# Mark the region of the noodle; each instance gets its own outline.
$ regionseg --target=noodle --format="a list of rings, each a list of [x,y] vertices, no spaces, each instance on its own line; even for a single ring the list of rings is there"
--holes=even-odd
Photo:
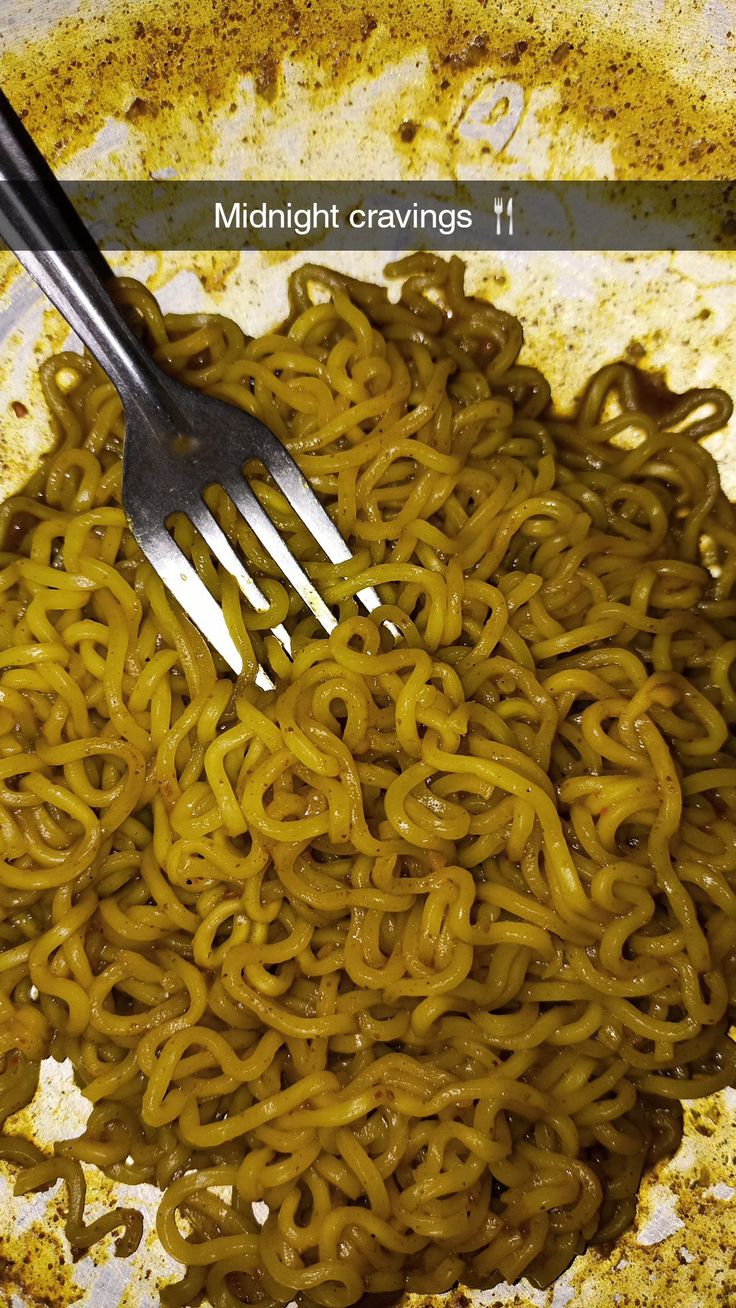
[[[121,509],[122,409],[113,389],[92,359],[65,352],[41,367],[57,443],[25,490],[0,509],[0,828],[0,1121],[33,1097],[42,1058],[69,1059],[92,1108],[83,1136],[58,1143],[49,1157],[21,1138],[2,1136],[0,1154],[20,1165],[17,1194],[65,1180],[70,1244],[84,1250],[114,1229],[121,1256],[141,1239],[140,1215],[120,1208],[85,1226],[83,1162],[119,1181],[159,1186],[158,1237],[185,1273],[161,1294],[169,1308],[207,1298],[217,1308],[296,1301],[345,1308],[367,1294],[429,1293],[526,1277],[545,1286],[589,1243],[610,1241],[632,1222],[642,1172],[680,1143],[682,1101],[736,1083],[736,1051],[728,1033],[736,990],[736,517],[701,438],[725,423],[731,404],[720,390],[667,393],[622,363],[594,375],[571,419],[554,416],[543,376],[516,361],[523,337],[516,319],[464,294],[461,261],[414,254],[388,271],[403,278],[400,296],[311,265],[291,276],[291,313],[282,328],[252,341],[220,316],[163,314],[144,287],[122,278],[116,294],[165,370],[260,417],[292,451],[353,549],[352,563],[331,566],[257,465],[248,472],[263,503],[341,621],[327,639],[219,491],[210,501],[261,582],[269,610],[251,613],[186,520],[171,529],[225,609],[246,670],[235,684],[139,553]],[[383,607],[368,619],[353,597],[365,585],[377,586]],[[252,682],[259,660],[272,668],[278,689],[262,692]],[[292,634],[293,664],[268,631],[283,620]]]

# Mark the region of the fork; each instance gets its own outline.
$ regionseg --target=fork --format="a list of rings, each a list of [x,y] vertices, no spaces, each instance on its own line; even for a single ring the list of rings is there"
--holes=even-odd
[[[500,238],[501,232],[501,222],[503,211],[503,200],[499,195],[494,198],[494,213],[496,217],[496,236]]]
[[[349,563],[351,551],[286,449],[261,421],[227,403],[191,390],[165,374],[153,361],[105,289],[113,274],[47,163],[4,95],[0,90],[0,236],[102,367],[117,390],[124,408],[123,504],[130,527],[142,552],[196,626],[237,675],[244,665],[219,605],[165,526],[173,513],[185,513],[222,567],[234,578],[246,602],[256,611],[265,612],[269,603],[204,501],[204,491],[220,486],[326,633],[336,626],[336,618],[268,516],[243,474],[243,465],[255,459],[263,464],[297,515],[332,564]],[[357,595],[366,611],[372,612],[381,602],[374,588],[363,588]],[[290,637],[282,623],[271,629],[288,654]],[[268,689],[274,685],[265,669],[258,668],[257,682]]]

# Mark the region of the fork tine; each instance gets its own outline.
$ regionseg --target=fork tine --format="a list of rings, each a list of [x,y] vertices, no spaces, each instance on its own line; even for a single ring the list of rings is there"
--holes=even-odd
[[[199,577],[192,565],[162,525],[160,530],[149,526],[144,531],[133,528],[138,543],[162,580],[203,635],[217,650],[231,669],[238,675],[242,672],[243,665],[241,656],[230,634],[222,610]],[[273,683],[264,672],[257,680],[265,688],[272,688]]]
[[[227,537],[204,502],[200,501],[187,509],[188,516],[205,541],[213,554],[224,568],[233,576],[242,594],[253,609],[258,612],[264,612],[268,607],[268,602],[256,582],[250,575],[236,553]],[[288,654],[291,654],[291,642],[289,634],[283,624],[278,624],[270,629]]]
[[[351,551],[287,449],[273,437],[273,443],[265,441],[260,457],[289,502],[333,565],[352,560]],[[356,593],[367,611],[371,612],[381,605],[382,601],[373,587],[367,587]]]
[[[273,449],[264,442],[264,451],[261,456],[265,465],[302,521],[320,545],[331,562],[337,564],[349,561],[352,556],[348,547],[296,463],[280,443]]]
[[[336,619],[297,560],[292,554],[276,528],[245,481],[236,477],[223,482],[225,490],[271,557],[291,583],[306,605],[327,633],[331,632],[337,624]]]

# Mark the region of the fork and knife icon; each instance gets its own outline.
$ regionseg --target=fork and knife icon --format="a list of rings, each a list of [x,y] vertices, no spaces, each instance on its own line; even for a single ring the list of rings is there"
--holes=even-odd
[[[502,221],[504,210],[504,203],[502,197],[494,197],[494,211],[496,218],[496,234],[499,238],[502,233]],[[506,204],[507,232],[508,236],[513,236],[513,199],[511,196]]]

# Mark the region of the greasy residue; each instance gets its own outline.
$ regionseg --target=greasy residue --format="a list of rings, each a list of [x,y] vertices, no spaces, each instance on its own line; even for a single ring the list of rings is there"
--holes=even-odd
[[[610,154],[611,167],[618,176],[733,177],[736,129],[728,107],[735,90],[736,19],[731,30],[713,6],[649,7],[613,0],[598,23],[595,3],[543,4],[514,0],[500,7],[482,0],[429,3],[425,0],[371,0],[354,7],[337,0],[178,0],[177,5],[139,0],[106,7],[83,1],[52,33],[21,47],[10,38],[0,45],[0,72],[5,89],[56,165],[69,159],[112,117],[138,137],[140,176],[173,165],[186,174],[187,164],[211,155],[215,147],[213,113],[217,106],[237,120],[245,78],[258,102],[242,143],[255,161],[280,122],[279,105],[292,69],[302,89],[324,109],[318,124],[324,155],[339,154],[352,130],[342,117],[330,117],[329,108],[349,87],[384,78],[387,69],[403,59],[410,70],[412,114],[403,114],[397,96],[395,121],[385,117],[381,128],[397,153],[403,175],[448,175],[462,89],[479,79],[514,83],[528,104],[533,91],[551,139],[550,176],[580,175],[586,160],[569,156],[569,136],[578,132]],[[472,158],[483,172],[511,163],[498,135]],[[501,118],[510,106],[495,105],[490,112]]]
[[[73,1280],[70,1254],[55,1224],[52,1230],[47,1222],[35,1224],[25,1232],[11,1239],[0,1238],[0,1306],[9,1308],[20,1300],[24,1308],[69,1308],[81,1298],[82,1292]]]

